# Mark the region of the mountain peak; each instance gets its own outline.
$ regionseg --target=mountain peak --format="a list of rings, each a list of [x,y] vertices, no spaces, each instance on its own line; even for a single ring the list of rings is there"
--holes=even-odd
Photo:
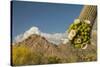
[[[63,42],[62,39],[68,38],[66,37],[66,33],[45,33],[41,31],[40,31],[38,27],[33,27],[35,26],[32,27],[28,30],[24,32],[24,33],[19,35],[14,38],[14,42],[16,43],[21,42],[28,38],[29,37],[34,34],[39,35],[42,37],[44,37],[51,43],[57,44],[57,45]]]

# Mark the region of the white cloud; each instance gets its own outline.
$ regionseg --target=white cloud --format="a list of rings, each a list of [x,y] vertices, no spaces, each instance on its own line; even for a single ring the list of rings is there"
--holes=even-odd
[[[35,34],[39,35],[40,33],[40,29],[39,31],[38,27],[31,27],[30,29],[23,34],[24,39],[25,39],[30,36],[30,35]]]
[[[22,34],[21,34],[14,38],[16,39],[13,41],[18,42],[20,42],[24,40],[30,36],[30,35],[35,34],[40,35],[44,37],[50,42],[51,42],[55,44],[59,44],[63,42],[61,41],[67,38],[67,34],[63,33],[52,33],[54,34],[50,33],[45,33],[40,31],[38,27],[32,26],[34,27],[32,27],[28,30]]]
[[[17,43],[18,42],[24,41],[23,40],[23,34],[19,34],[21,35],[16,36],[13,41]]]
[[[41,33],[41,36],[44,36],[48,41],[53,43],[58,44],[62,43],[62,39],[65,39],[66,38],[66,34],[64,33],[52,33],[54,34],[46,33]]]
[[[39,29],[37,28],[39,27],[34,27],[36,26],[32,27],[28,30],[22,34],[19,35],[15,37],[14,42],[20,42],[24,40],[30,36],[30,35],[35,34],[39,35],[40,33]]]

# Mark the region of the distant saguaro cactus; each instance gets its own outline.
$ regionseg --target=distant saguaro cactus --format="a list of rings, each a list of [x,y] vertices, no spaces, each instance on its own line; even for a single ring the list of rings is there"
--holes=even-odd
[[[91,43],[90,38],[90,36],[92,28],[93,25],[97,16],[97,6],[91,5],[87,5],[85,6],[84,6],[78,18],[79,19],[75,19],[74,23],[71,24],[68,30],[68,34],[69,32],[68,37],[68,38],[70,41],[73,46],[74,44],[74,47],[79,48],[86,49],[89,44]]]

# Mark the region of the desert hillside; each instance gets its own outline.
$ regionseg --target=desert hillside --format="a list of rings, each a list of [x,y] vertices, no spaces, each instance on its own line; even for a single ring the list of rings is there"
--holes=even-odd
[[[65,44],[61,43],[58,45],[55,44],[50,42],[44,37],[36,34],[33,34],[31,35],[26,39],[22,41],[17,43],[13,43],[12,48],[12,65],[21,65],[25,64],[23,65],[32,64],[45,64],[60,63],[65,63],[76,62],[95,61],[97,60],[96,44],[95,43],[91,43],[88,47],[88,48],[84,50],[82,49],[78,49],[71,46],[70,42],[69,42]],[[91,32],[93,33],[92,38],[93,36],[93,39],[96,39],[96,32],[94,33],[95,32]],[[95,41],[97,40],[95,40],[93,40]]]

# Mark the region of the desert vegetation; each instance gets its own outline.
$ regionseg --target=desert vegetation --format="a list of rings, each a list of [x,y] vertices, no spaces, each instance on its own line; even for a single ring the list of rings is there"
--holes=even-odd
[[[53,53],[55,54],[53,54],[48,51],[46,50],[49,50],[53,49],[51,48],[45,50],[48,52],[42,51],[41,53],[41,50],[36,49],[22,44],[19,45],[21,46],[17,46],[13,45],[12,52],[13,56],[12,54],[12,64],[13,66],[24,65],[30,65],[34,64],[32,65],[43,64],[49,64],[62,63],[66,63],[79,62],[83,62],[96,61],[97,59],[96,45],[89,45],[87,49],[83,50],[84,49],[78,49],[73,47],[69,44],[62,44],[57,46],[56,49],[58,51],[53,50]],[[43,49],[45,49],[44,47]],[[42,44],[41,45],[42,47]]]

